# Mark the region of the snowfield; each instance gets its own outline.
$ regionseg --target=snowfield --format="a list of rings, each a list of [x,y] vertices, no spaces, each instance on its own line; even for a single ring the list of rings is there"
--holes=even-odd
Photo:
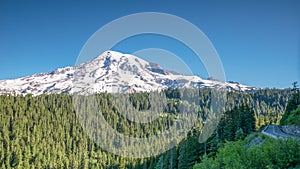
[[[107,51],[90,61],[73,67],[60,68],[48,73],[42,73],[12,80],[0,80],[0,94],[10,94],[19,95],[32,94],[35,96],[47,93],[63,93],[72,94],[76,93],[85,94],[89,94],[105,92],[114,93],[123,93],[158,91],[169,88],[213,88],[224,89],[232,91],[245,91],[254,90],[255,88],[232,82],[220,82],[212,80],[205,80],[197,76],[187,76],[163,69],[157,64],[148,62],[135,56],[128,54],[124,54],[113,51]]]

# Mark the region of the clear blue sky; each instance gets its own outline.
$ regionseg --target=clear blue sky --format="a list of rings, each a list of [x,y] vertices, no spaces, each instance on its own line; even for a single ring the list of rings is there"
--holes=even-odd
[[[29,1],[0,0],[0,79],[10,79],[53,70],[60,67],[73,66],[81,49],[89,37],[101,27],[113,20],[126,15],[139,12],[163,12],[179,16],[189,21],[201,29],[213,43],[222,61],[226,74],[227,80],[237,81],[247,85],[261,87],[276,87],[281,88],[290,87],[293,81],[300,81],[300,1],[295,0],[243,1],[218,1],[214,0],[208,1],[188,1],[166,0],[160,1],[156,0],[150,1],[132,0],[124,1],[120,0],[100,1]],[[137,46],[127,46],[125,42],[126,49],[121,45],[119,51],[126,52],[132,52]],[[193,71],[199,75],[205,76],[205,72],[201,69]],[[150,43],[148,47],[153,47]]]

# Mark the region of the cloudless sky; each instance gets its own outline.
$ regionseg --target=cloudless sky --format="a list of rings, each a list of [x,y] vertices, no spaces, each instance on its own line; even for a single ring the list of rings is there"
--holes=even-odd
[[[31,1],[0,0],[0,79],[11,79],[42,72],[47,72],[62,67],[75,65],[79,53],[84,44],[93,33],[106,24],[120,17],[139,12],[161,12],[175,15],[187,20],[195,25],[206,34],[213,44],[219,55],[224,67],[227,80],[236,81],[247,85],[259,87],[273,87],[282,88],[291,87],[292,81],[300,81],[300,1],[294,0],[259,0],[241,1],[237,0],[221,1],[214,0],[206,1],[153,0],[149,1],[135,0],[83,1],[63,1],[59,0]],[[123,52],[133,52],[137,46],[125,44],[115,49]],[[200,67],[198,71],[193,69],[194,73],[204,77],[206,73]],[[139,37],[131,41],[139,44]],[[150,45],[146,43],[145,47],[154,47]]]

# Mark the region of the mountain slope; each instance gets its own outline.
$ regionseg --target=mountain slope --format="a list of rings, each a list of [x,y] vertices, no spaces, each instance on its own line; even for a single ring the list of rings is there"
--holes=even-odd
[[[139,92],[161,90],[168,88],[222,88],[230,90],[243,91],[256,89],[237,83],[224,83],[212,80],[205,80],[195,76],[187,76],[162,69],[158,64],[148,62],[132,55],[111,51],[107,51],[90,61],[73,67],[68,67],[57,69],[51,72],[37,74],[12,80],[0,80],[0,94],[28,94],[39,95],[45,93],[69,93],[67,94],[80,93],[89,94],[103,92],[107,92],[111,93],[118,92]]]

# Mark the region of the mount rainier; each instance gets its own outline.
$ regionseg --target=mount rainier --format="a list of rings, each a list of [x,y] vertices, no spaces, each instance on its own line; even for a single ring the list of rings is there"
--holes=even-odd
[[[37,74],[21,78],[10,80],[0,80],[0,94],[15,94],[13,95],[27,94],[40,95],[46,93],[57,93],[55,94],[63,93],[72,94],[77,93],[88,94],[104,92],[112,93],[119,92],[145,92],[161,90],[169,88],[219,88],[236,91],[247,91],[255,89],[254,87],[249,87],[238,83],[230,82],[220,82],[213,80],[205,80],[197,76],[188,76],[179,74],[171,71],[165,70],[157,64],[149,62],[129,54],[124,54],[113,51],[107,51],[90,61],[73,67],[60,68],[50,72]]]

